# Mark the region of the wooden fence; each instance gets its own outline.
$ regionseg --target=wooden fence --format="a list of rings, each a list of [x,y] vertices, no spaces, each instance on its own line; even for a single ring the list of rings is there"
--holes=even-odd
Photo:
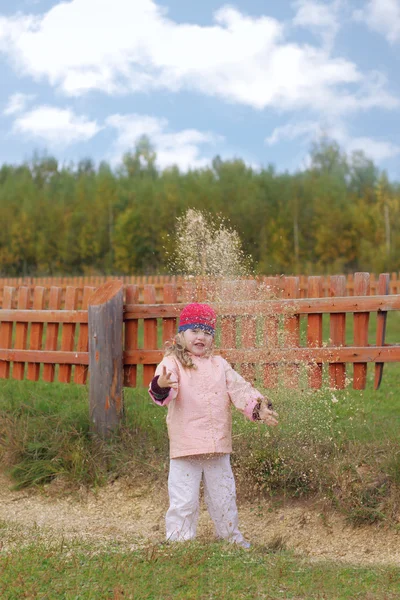
[[[53,277],[33,278],[29,277],[9,278],[0,278],[0,306],[5,287],[13,287],[17,290],[21,287],[28,287],[28,295],[31,309],[33,302],[34,291],[37,286],[45,287],[45,304],[46,308],[49,297],[49,291],[51,287],[61,287],[61,307],[64,308],[66,291],[67,287],[77,288],[77,307],[83,308],[83,291],[85,287],[92,287],[97,288],[105,283],[116,279],[122,282],[125,288],[130,285],[138,285],[139,293],[139,303],[145,303],[144,296],[144,286],[149,285],[154,286],[156,295],[155,303],[162,303],[164,286],[168,284],[176,284],[178,301],[183,301],[185,296],[185,288],[193,283],[193,279],[186,279],[180,276],[123,276],[119,277],[107,276],[63,277]],[[276,295],[284,297],[286,276],[258,276],[254,279],[259,284],[272,285]],[[309,297],[309,276],[299,275],[298,280],[298,297],[303,298]],[[388,293],[393,294],[400,293],[400,273],[394,272],[390,274]],[[355,294],[355,285],[354,274],[349,274],[345,276],[345,290],[343,295],[351,296]],[[329,298],[331,291],[331,276],[321,276],[322,287],[321,295]],[[369,294],[374,295],[379,294],[379,276],[370,273]],[[199,278],[197,284],[201,287],[206,278]]]
[[[116,425],[122,412],[122,386],[148,385],[163,354],[163,344],[173,337],[182,304],[178,302],[179,288],[173,283],[163,285],[163,304],[157,302],[155,285],[144,285],[143,302],[139,302],[140,287],[113,279],[95,291],[89,285],[83,288],[82,308],[78,309],[78,288],[70,286],[66,288],[64,309],[60,309],[62,288],[50,287],[48,305],[45,309],[45,287],[35,286],[31,308],[28,287],[5,288],[0,316],[0,378],[6,378],[85,383],[90,369],[91,414],[97,430],[104,435]],[[324,382],[333,389],[343,389],[351,378],[355,389],[366,388],[368,363],[375,363],[375,390],[381,382],[384,362],[400,362],[400,346],[385,344],[386,312],[400,310],[400,295],[388,295],[390,278],[388,274],[379,275],[377,295],[370,296],[370,274],[356,273],[354,279],[354,297],[346,296],[346,277],[340,276],[330,277],[329,297],[324,297],[322,277],[308,278],[308,298],[299,298],[299,278],[285,277],[282,298],[266,299],[246,300],[257,282],[239,281],[232,283],[232,292],[216,305],[218,316],[216,351],[226,357],[247,379],[260,381],[267,389],[282,385],[294,388],[305,384],[315,389],[321,388]],[[370,341],[369,322],[372,313],[376,319],[376,337]]]

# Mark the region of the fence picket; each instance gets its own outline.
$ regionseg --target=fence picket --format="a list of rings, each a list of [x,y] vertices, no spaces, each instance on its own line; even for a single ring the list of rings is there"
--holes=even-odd
[[[257,326],[257,314],[250,314],[242,317],[241,322],[241,344],[243,348],[256,348]],[[241,374],[249,382],[254,383],[256,378],[256,365],[253,363],[243,363],[241,366]],[[257,282],[254,280],[249,280],[244,282],[243,283],[243,287],[244,297],[250,300],[254,299],[257,288]]]
[[[237,318],[232,315],[222,315],[219,317],[220,333],[220,339],[219,348],[236,349],[237,345]],[[236,282],[226,282],[221,292],[224,298],[234,297],[234,287]],[[232,362],[232,366],[236,366]]]
[[[137,350],[138,346],[138,319],[131,319],[125,322],[125,340],[124,345],[126,351]],[[128,387],[135,387],[137,384],[137,365],[124,365],[124,385]],[[126,285],[126,304],[137,304],[139,301],[139,287],[136,285]]]
[[[77,345],[77,352],[88,352],[88,323],[80,323],[79,330]],[[88,365],[76,365],[74,375],[74,382],[78,384],[85,384],[87,379],[88,369]],[[81,306],[82,310],[88,310],[88,305],[89,299],[91,295],[96,289],[92,287],[86,286],[83,289],[81,302]]]
[[[264,320],[263,343],[268,349],[273,349],[278,347],[279,317],[271,312],[271,314],[266,316]],[[273,363],[267,363],[263,365],[263,385],[267,388],[273,388],[277,386],[278,380],[278,365]],[[280,295],[282,283],[278,277],[268,277],[263,279],[263,282],[265,286],[265,293],[267,301]]]
[[[359,346],[368,346],[368,330],[370,313],[368,312],[354,314],[354,345]],[[369,273],[356,273],[354,280],[354,296],[365,296],[370,294],[370,280]],[[367,363],[355,363],[353,369],[353,388],[359,390],[365,389],[367,378]]]
[[[284,347],[296,347],[300,346],[300,317],[297,313],[291,316],[284,316],[283,320],[284,334]],[[293,364],[285,367],[285,381],[286,387],[293,388],[297,388],[299,383],[299,366]],[[294,299],[298,297],[299,281],[299,277],[287,277],[285,281],[284,297],[288,299]]]
[[[11,348],[12,342],[13,326],[13,322],[1,322],[0,327],[0,348]],[[16,291],[14,287],[6,286],[4,289],[2,309],[9,309],[13,308]],[[0,361],[0,378],[5,379],[9,378],[10,372],[10,361]]]
[[[30,331],[30,350],[42,350],[43,323],[32,323]],[[45,288],[37,285],[34,289],[33,300],[32,306],[33,310],[40,310],[44,309],[45,299]],[[40,368],[40,363],[28,363],[27,376],[27,380],[37,381],[39,380]]]
[[[392,272],[391,274],[390,289],[390,293],[393,294],[397,294],[398,292],[398,276],[396,272]]]
[[[307,320],[307,347],[322,347],[322,333],[323,319],[322,314],[309,314]],[[308,380],[310,388],[319,389],[322,387],[322,376],[323,372],[322,363],[310,363],[307,368],[308,372]],[[308,289],[309,297],[315,298],[322,297],[323,293],[323,285],[322,278],[318,276],[310,277],[308,283]]]
[[[354,276],[353,274],[349,274],[346,279],[344,291],[343,295],[354,296]]]
[[[330,335],[331,345],[340,347],[345,345],[345,335],[346,313],[330,313]],[[329,373],[330,387],[333,389],[344,389],[346,381],[346,368],[345,363],[331,363],[329,366]],[[332,276],[330,282],[330,297],[344,296],[346,292],[346,280],[344,276]]]
[[[377,314],[376,343],[377,346],[383,346],[385,342],[385,338],[387,318],[387,311],[379,311]],[[381,295],[389,294],[390,277],[388,273],[380,274],[377,286],[377,293]],[[384,363],[382,362],[375,362],[374,388],[376,391],[379,387],[382,379]]]
[[[61,338],[61,351],[72,351],[74,348],[74,343],[76,324],[74,323],[63,323]],[[77,308],[78,294],[78,289],[69,285],[66,290],[65,299],[65,310],[73,310]],[[71,381],[72,365],[68,364],[60,364],[59,368],[58,377],[59,382],[68,383]]]
[[[28,323],[18,322],[16,324],[15,340],[14,349],[26,349],[28,330]],[[17,305],[19,309],[27,309],[29,305],[29,288],[23,286],[18,288],[18,296]],[[12,379],[22,380],[24,378],[25,362],[13,362]]]
[[[48,323],[47,327],[46,336],[45,349],[51,351],[57,350],[57,346],[59,327],[59,323],[53,322],[55,323]],[[49,301],[49,310],[59,310],[61,306],[62,292],[61,287],[56,287],[54,286],[50,288]],[[55,375],[55,364],[45,363],[43,370],[43,380],[47,382],[53,382]]]
[[[158,348],[157,337],[157,319],[148,318],[144,320],[144,350],[149,349],[154,350]],[[156,295],[154,285],[144,285],[144,302],[147,304],[156,304]],[[143,368],[143,382],[144,386],[149,385],[154,375],[156,364],[145,364]]]
[[[163,318],[162,325],[162,340],[164,345],[167,342],[172,341],[176,334],[177,329],[176,328],[177,318]],[[177,302],[177,288],[175,284],[165,284],[163,290],[163,300],[164,304],[173,304]]]

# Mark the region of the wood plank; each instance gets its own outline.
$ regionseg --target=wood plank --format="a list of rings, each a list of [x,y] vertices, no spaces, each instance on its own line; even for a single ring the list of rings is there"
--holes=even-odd
[[[0,321],[5,322],[39,323],[88,323],[88,316],[87,311],[83,310],[34,310],[30,309],[24,310],[17,309],[9,310],[6,309],[0,313]]]
[[[396,272],[392,272],[390,278],[390,285],[389,283],[390,294],[398,294],[398,277]]]
[[[61,351],[70,351],[74,350],[76,323],[63,323],[61,337]],[[66,289],[65,300],[65,309],[70,311],[76,309],[78,298],[78,289],[69,285]],[[72,368],[71,364],[66,364],[64,365],[60,365],[58,373],[58,381],[64,383],[69,383],[71,380]]]
[[[221,349],[217,352],[233,363],[242,362],[270,362],[278,364],[310,362],[333,363],[340,366],[340,363],[385,362],[395,362],[400,361],[400,345],[398,346],[386,346],[380,347],[376,346],[362,347],[337,347],[307,348],[303,347],[295,348],[278,348],[269,350],[260,348],[254,349]],[[162,350],[151,350],[140,349],[124,352],[124,364],[157,364],[162,358],[163,354]],[[0,351],[0,360],[8,351]]]
[[[54,365],[58,364],[77,365],[88,365],[89,363],[88,352],[64,351],[51,350],[7,349],[0,349],[0,360],[11,362],[17,362],[48,363]]]
[[[273,315],[265,317],[264,328],[264,346],[269,350],[277,349],[278,343],[279,317]],[[263,364],[263,385],[267,388],[273,388],[277,386],[279,372],[278,365],[271,362]]]
[[[354,346],[368,346],[368,330],[370,313],[368,312],[354,314]],[[363,273],[355,273],[354,280],[354,292],[356,296],[368,296],[370,293],[370,278],[369,273]],[[367,363],[358,363],[354,364],[353,373],[353,388],[359,390],[365,389],[367,380]]]
[[[146,319],[144,322],[144,350],[150,349],[152,350],[157,349],[158,345],[157,340],[157,319]],[[144,366],[143,373],[143,385],[148,387],[154,375],[158,360],[155,363]],[[145,284],[143,293],[144,295],[144,302],[147,304],[154,304],[155,302],[156,294],[154,286]]]
[[[123,415],[123,362],[122,358],[123,348],[123,283],[118,281],[118,286],[107,282],[93,293],[89,299],[89,353],[90,369],[89,408],[92,431],[104,438],[108,437],[119,425]]]
[[[220,346],[224,348],[236,348],[236,317],[232,316],[223,316],[220,320],[221,338],[221,342]]]
[[[290,348],[300,346],[300,318],[298,314],[291,314],[289,310],[286,315],[284,315],[283,327],[284,331],[284,346]],[[299,383],[299,369],[298,365],[288,365],[284,371],[284,383],[286,387],[294,389],[298,387]],[[284,297],[290,299],[297,298],[299,291],[299,277],[286,277],[285,280]]]
[[[45,348],[46,351],[53,351],[57,350],[59,326],[59,322],[49,322],[47,326]],[[62,289],[54,286],[50,288],[49,301],[49,311],[58,311],[61,305]],[[43,369],[43,380],[47,382],[53,382],[55,377],[55,365],[50,361],[49,363],[45,363]]]
[[[4,349],[11,348],[12,344],[13,322],[0,322],[0,347]],[[3,292],[3,310],[13,306],[15,299],[16,292],[15,287],[5,286]],[[9,378],[10,374],[10,363],[6,361],[0,361],[0,379]]]
[[[25,349],[26,347],[28,331],[28,323],[24,322],[18,322],[17,320],[16,327],[14,349]],[[29,304],[29,290],[27,287],[21,286],[18,291],[18,297],[17,304],[19,309],[26,309]],[[13,379],[22,380],[24,377],[25,366],[24,362],[14,362],[13,366],[12,375]]]
[[[274,349],[278,347],[279,315],[272,311],[265,316],[263,327],[263,335],[264,341],[263,345],[268,349]],[[284,285],[281,277],[266,277],[262,279],[265,287],[265,301],[269,301],[278,297],[282,294],[282,285]],[[266,389],[275,388],[278,383],[279,370],[278,365],[269,362],[262,365],[263,377],[263,384]]]
[[[125,321],[125,340],[124,345],[125,351],[130,351],[138,349],[138,319],[132,319]],[[124,385],[127,387],[136,387],[137,383],[137,365],[124,365]],[[139,286],[135,285],[127,285],[125,289],[126,291],[126,303],[137,303],[139,296]]]
[[[174,316],[173,318],[164,318],[162,322],[162,338],[163,344],[165,347],[165,344],[173,341],[177,332],[177,320]],[[163,287],[163,303],[171,304],[177,302],[177,288],[175,284],[165,284]]]
[[[43,323],[32,323],[30,331],[30,343],[29,348],[32,350],[42,350]],[[35,286],[33,294],[33,310],[40,310],[44,308],[45,298],[45,288],[41,286]],[[40,364],[28,362],[27,380],[38,381],[40,372]]]
[[[387,317],[387,312],[381,310],[377,315],[376,344],[382,346],[385,344],[385,340]],[[389,293],[389,289],[390,277],[388,273],[381,273],[377,285],[377,294],[383,295]],[[378,389],[382,380],[384,363],[380,362],[375,363],[374,376],[374,390]]]
[[[311,348],[322,347],[322,326],[323,328],[322,314],[313,314],[308,315],[307,324],[307,346]],[[315,389],[320,389],[322,385],[323,368],[322,363],[310,363],[307,367],[307,371],[309,387]],[[308,279],[308,294],[310,298],[317,298],[323,296],[323,284],[322,277],[318,276],[310,276]]]
[[[250,315],[246,315],[241,318],[241,344],[242,348],[247,349],[256,348],[257,326],[257,313]],[[240,370],[242,376],[253,385],[255,384],[256,376],[256,363],[241,363]],[[254,280],[247,280],[243,282],[243,292],[246,297],[253,298],[257,291],[257,282]]]
[[[222,315],[217,313],[218,315],[217,327],[219,326],[220,333],[218,347],[215,349],[218,353],[220,347],[227,348],[237,348],[237,332],[238,320],[235,315]],[[235,291],[236,283],[232,280],[220,282],[220,289],[218,295],[223,300],[230,298],[235,297]],[[231,363],[231,366],[236,369],[240,369],[240,366]],[[216,307],[215,303],[212,307]]]
[[[88,352],[88,324],[84,323],[80,323],[79,332],[77,344],[77,349],[78,353],[83,352]],[[77,365],[74,371],[74,382],[78,384],[85,384],[87,380],[88,370],[87,366]],[[80,301],[81,306],[83,310],[88,310],[88,304],[90,296],[94,293],[95,288],[88,286],[84,286],[82,293],[82,297]]]
[[[353,313],[362,312],[400,310],[400,295],[378,296],[365,297],[341,297],[292,299],[285,299],[266,301],[257,301],[213,304],[219,316],[254,314],[267,315],[274,314],[286,314],[290,311],[294,314],[344,313],[348,312]],[[161,318],[178,316],[184,305],[182,303],[176,304],[127,304],[124,308],[124,319],[128,320],[132,318]]]
[[[330,344],[333,346],[340,347],[345,345],[345,330],[346,314],[343,313],[330,314]],[[346,369],[345,362],[333,364],[333,360],[331,365],[329,363],[329,373],[330,387],[334,389],[344,389],[346,382]],[[340,276],[332,276],[330,280],[330,295],[334,297],[341,296],[345,296],[346,292],[346,277],[338,275]]]

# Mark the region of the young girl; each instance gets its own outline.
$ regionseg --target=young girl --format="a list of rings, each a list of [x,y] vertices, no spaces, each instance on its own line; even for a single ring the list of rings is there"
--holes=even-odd
[[[230,454],[232,450],[231,431],[231,403],[251,421],[260,420],[269,425],[277,425],[277,416],[270,403],[265,406],[263,396],[247,382],[220,356],[212,354],[216,319],[216,314],[208,304],[193,303],[186,306],[180,315],[178,333],[172,345],[157,368],[149,389],[152,399],[159,405],[168,406],[167,424],[170,443],[170,467],[168,483],[170,506],[166,516],[166,536],[169,541],[189,540],[195,538],[199,509],[199,492],[201,479],[204,478],[204,492],[206,504],[218,537],[248,548],[250,544],[244,539],[238,527],[235,483],[230,464]]]

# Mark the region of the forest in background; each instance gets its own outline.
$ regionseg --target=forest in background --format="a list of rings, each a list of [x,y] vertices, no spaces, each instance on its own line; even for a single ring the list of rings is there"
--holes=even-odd
[[[278,173],[273,165],[255,171],[241,159],[223,160],[217,156],[209,167],[182,172],[176,167],[158,170],[157,157],[150,140],[145,137],[138,141],[132,151],[125,154],[116,169],[102,161],[97,167],[91,159],[81,160],[78,164],[60,165],[54,157],[36,154],[31,160],[20,165],[3,165],[0,169],[0,276],[22,276],[100,274],[166,274],[171,272],[169,257],[174,253],[176,220],[191,208],[222,217],[228,225],[239,233],[245,254],[251,255],[255,272],[265,274],[326,274],[362,271],[379,272],[400,270],[400,184],[389,180],[361,150],[348,155],[332,140],[323,137],[311,147],[309,168],[295,173]]]

